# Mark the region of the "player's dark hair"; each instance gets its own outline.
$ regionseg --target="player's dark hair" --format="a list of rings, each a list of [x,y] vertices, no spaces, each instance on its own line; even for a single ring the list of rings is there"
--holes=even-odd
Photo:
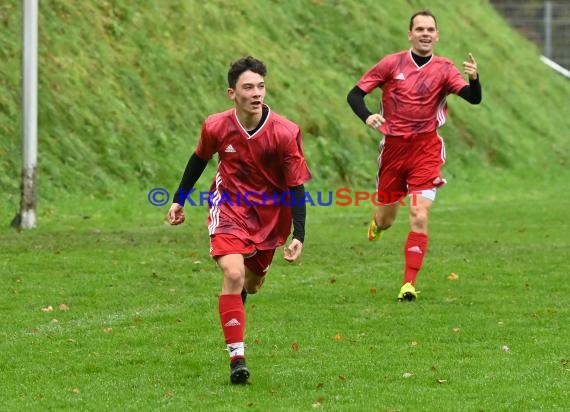
[[[425,9],[417,12],[412,15],[410,19],[409,26],[409,31],[412,31],[413,27],[413,22],[415,17],[420,16],[432,17],[434,20],[437,29],[437,21],[435,15],[429,10]]]
[[[261,61],[256,59],[251,56],[247,56],[239,59],[231,63],[230,68],[228,72],[228,83],[229,87],[233,89],[236,86],[239,76],[246,71],[251,71],[265,77],[267,70],[265,64]]]

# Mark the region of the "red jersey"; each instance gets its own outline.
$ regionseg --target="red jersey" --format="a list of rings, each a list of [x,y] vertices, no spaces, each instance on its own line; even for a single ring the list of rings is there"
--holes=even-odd
[[[204,160],[210,160],[214,154],[218,153],[218,169],[210,190],[212,194],[208,221],[209,235],[224,233],[230,234],[255,244],[258,250],[273,249],[285,243],[292,227],[292,216],[289,197],[283,197],[283,193],[289,193],[289,187],[299,186],[309,180],[311,176],[303,155],[301,133],[300,129],[296,124],[273,112],[268,107],[269,113],[264,122],[253,135],[249,135],[238,121],[235,108],[209,116],[204,122],[196,154]]]
[[[433,132],[445,123],[447,115],[446,96],[452,93],[458,94],[461,89],[468,84],[454,64],[448,59],[432,55],[430,60],[425,64],[419,67],[415,62],[409,50],[385,56],[362,76],[357,85],[361,89],[368,94],[376,87],[382,88],[381,113],[386,120],[379,130],[385,135],[409,138],[416,134]]]

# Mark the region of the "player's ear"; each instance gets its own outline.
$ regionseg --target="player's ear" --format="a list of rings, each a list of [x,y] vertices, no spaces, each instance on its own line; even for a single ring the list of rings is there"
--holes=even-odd
[[[227,94],[230,99],[233,100],[235,99],[235,89],[231,88],[228,88],[227,90]]]

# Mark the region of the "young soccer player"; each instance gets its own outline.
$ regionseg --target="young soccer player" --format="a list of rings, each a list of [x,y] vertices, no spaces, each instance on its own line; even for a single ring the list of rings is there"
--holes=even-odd
[[[223,274],[221,293],[219,297],[219,312],[222,328],[230,358],[230,382],[236,384],[247,383],[250,374],[245,362],[244,345],[244,332],[246,320],[244,304],[247,293],[256,293],[264,282],[276,249],[285,243],[293,226],[292,242],[284,249],[284,258],[291,263],[300,257],[304,241],[306,208],[303,201],[304,183],[311,178],[303,153],[300,127],[276,113],[263,103],[266,92],[265,83],[266,67],[263,62],[249,56],[233,62],[229,68],[227,94],[233,102],[234,108],[209,116],[204,122],[197,148],[190,158],[167,216],[171,225],[184,223],[184,195],[192,189],[214,154],[218,154],[218,168],[210,190],[212,194],[209,210],[208,228],[210,237],[210,252]]]

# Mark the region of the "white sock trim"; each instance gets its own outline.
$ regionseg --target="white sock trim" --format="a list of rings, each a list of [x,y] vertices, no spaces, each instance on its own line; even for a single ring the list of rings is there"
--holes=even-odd
[[[227,345],[227,349],[230,357],[231,358],[238,356],[244,357],[244,351],[245,347],[244,342],[235,342],[237,343],[232,343]]]

